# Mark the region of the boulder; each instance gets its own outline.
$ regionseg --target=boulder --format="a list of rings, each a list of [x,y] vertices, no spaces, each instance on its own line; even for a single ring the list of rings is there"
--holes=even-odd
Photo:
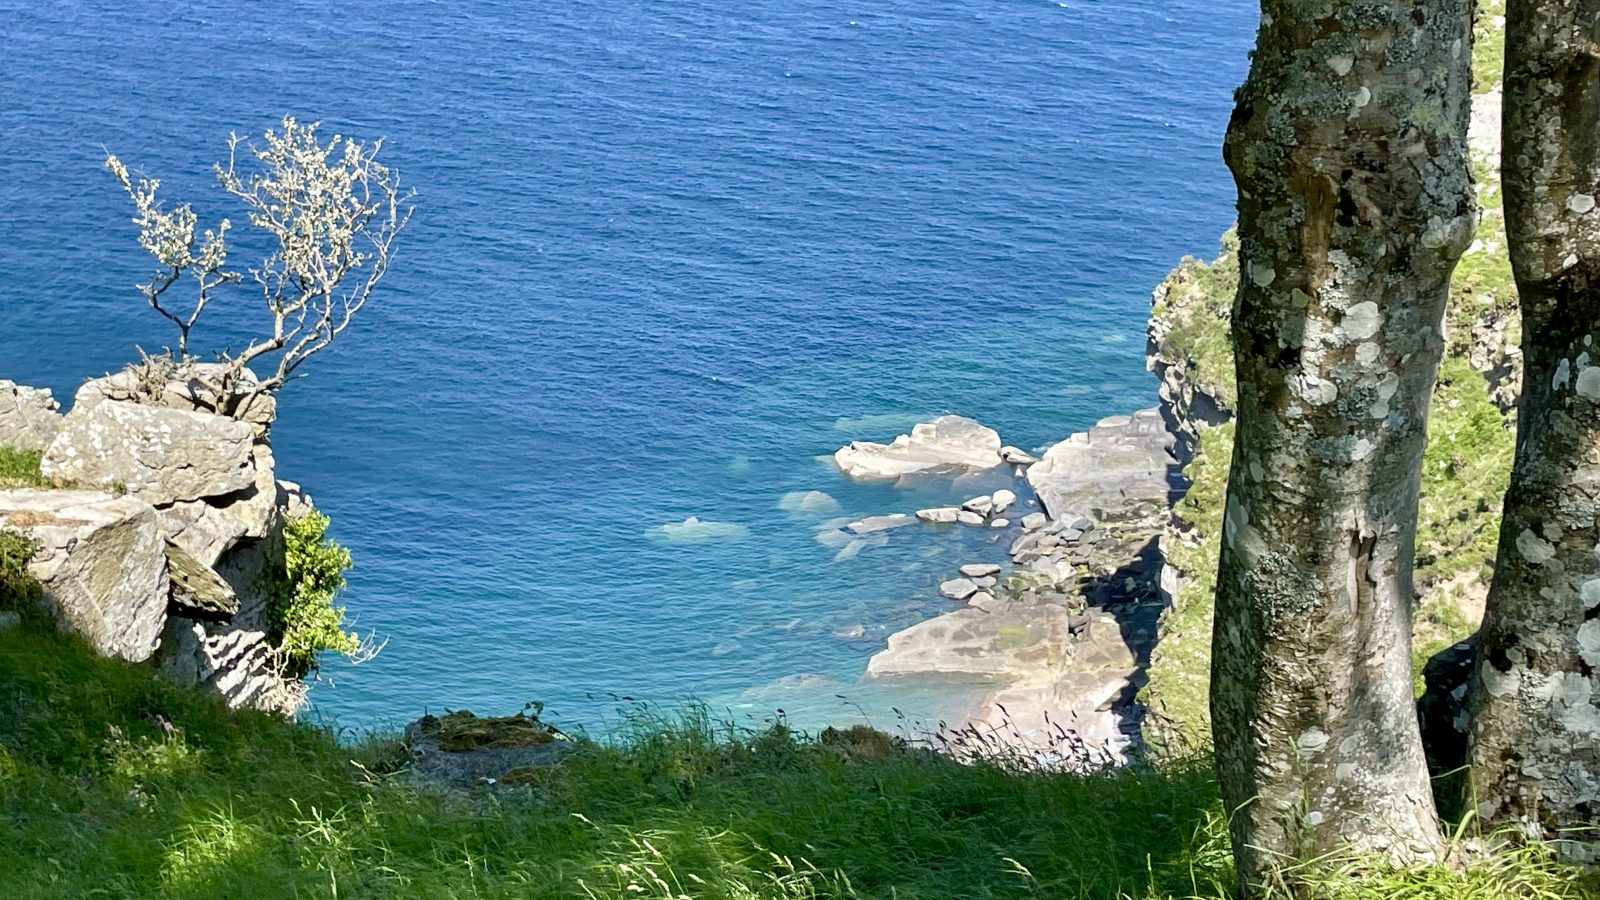
[[[250,425],[217,415],[118,402],[100,402],[84,410],[76,408],[67,416],[61,431],[45,452],[40,469],[46,476],[102,487],[121,485],[131,496],[156,505],[226,496],[250,488],[256,479],[253,457],[255,435]]]
[[[1016,494],[1012,491],[1005,489],[1001,489],[994,492],[991,497],[992,511],[996,515],[1004,512],[1014,504],[1017,498]]]
[[[165,546],[170,582],[170,597],[173,608],[189,617],[216,620],[228,620],[239,612],[241,601],[231,586],[206,564],[202,563],[174,542],[167,540]]]
[[[962,575],[971,578],[978,578],[998,575],[1002,568],[999,564],[985,563],[975,563],[961,566],[959,570]]]
[[[991,528],[1004,528],[1009,527],[1010,521],[1005,518],[995,518],[990,523]]]
[[[1039,461],[1036,457],[1016,447],[1007,445],[1001,448],[1000,452],[1003,462],[1010,465],[1025,466],[1031,465]]]
[[[1021,527],[1028,531],[1033,531],[1042,528],[1049,520],[1048,516],[1041,512],[1035,512],[1023,516],[1020,521]]]
[[[916,511],[916,517],[926,522],[939,523],[956,523],[960,511],[957,507],[922,508]]]
[[[1175,476],[1177,461],[1173,454],[1174,440],[1156,407],[1125,416],[1108,417],[1086,432],[1075,434],[1050,448],[1039,462],[1028,469],[1027,477],[1046,512],[1056,519],[1080,516],[1086,509],[1108,518],[1131,517],[1144,505],[1162,509],[1182,493]]]
[[[156,649],[165,622],[170,591],[165,542],[154,508],[136,499],[91,491],[16,490],[0,492],[0,525],[23,532],[39,545],[28,571],[42,584],[45,608],[62,628],[80,634],[103,655],[139,662],[149,658]]]
[[[406,777],[422,783],[461,789],[480,787],[521,787],[538,784],[542,772],[577,750],[578,743],[568,740],[556,729],[531,716],[478,717],[467,711],[454,711],[440,717],[426,715],[406,727],[403,735],[412,758]]]
[[[942,416],[932,422],[916,424],[909,435],[900,435],[888,444],[854,441],[836,451],[834,459],[839,468],[849,476],[859,478],[890,478],[936,471],[967,468],[990,468],[1001,464],[999,436],[996,432],[970,419],[957,416]]]
[[[960,510],[957,514],[957,521],[961,524],[976,526],[984,525],[986,521],[984,515],[968,510]]]
[[[967,578],[958,578],[943,582],[939,588],[939,593],[943,596],[955,600],[965,600],[978,591],[979,587],[975,582]]]
[[[1418,702],[1418,716],[1424,749],[1430,770],[1436,778],[1459,770],[1467,762],[1468,725],[1472,676],[1477,658],[1477,636],[1473,635],[1437,653],[1427,661],[1422,672],[1425,688]]]
[[[274,463],[271,448],[264,443],[257,443],[252,451],[255,480],[252,486],[238,493],[208,500],[178,502],[159,510],[168,536],[206,566],[215,566],[221,555],[244,540],[265,538],[275,530],[284,516],[301,514],[310,509],[310,502],[294,484],[274,480]]]
[[[1064,607],[1049,605],[1031,606],[1013,603],[996,605],[987,610],[970,605],[925,621],[890,636],[887,647],[871,658],[866,672],[872,676],[950,676],[1005,680],[1027,676],[1068,656],[1071,639],[1068,627],[1070,613]]]
[[[961,504],[961,509],[986,516],[995,510],[995,502],[993,497],[989,495],[982,495],[969,499]]]
[[[60,431],[63,417],[59,412],[59,406],[48,389],[40,389],[24,386],[5,380],[0,380],[0,446],[31,451],[43,451]]]
[[[861,535],[885,531],[913,524],[918,520],[912,516],[898,513],[896,514],[869,517],[854,521],[846,525],[844,529],[853,534]]]
[[[998,600],[995,595],[987,591],[979,591],[968,598],[967,602],[970,607],[983,610],[987,612],[992,612],[1005,605],[1006,601]]]

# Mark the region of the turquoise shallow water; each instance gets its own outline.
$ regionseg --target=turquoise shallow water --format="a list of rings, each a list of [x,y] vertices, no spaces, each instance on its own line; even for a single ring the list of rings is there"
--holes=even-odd
[[[332,662],[314,695],[317,713],[354,728],[402,721],[426,706],[508,710],[541,698],[558,719],[607,728],[622,696],[672,704],[693,696],[756,718],[780,708],[802,721],[940,713],[946,693],[859,685],[866,659],[888,633],[942,609],[932,589],[942,571],[985,552],[984,535],[905,529],[849,561],[813,539],[812,522],[775,508],[785,491],[827,490],[853,515],[906,510],[968,490],[938,481],[914,490],[848,483],[819,457],[850,438],[886,439],[923,417],[951,411],[980,418],[1018,446],[1037,447],[1108,414],[1152,402],[1141,337],[1149,289],[1182,253],[1207,253],[1231,218],[1231,189],[1216,150],[1254,24],[1254,4],[1194,0],[849,4],[836,2],[568,3],[331,3],[0,3],[0,280],[0,376],[53,387],[60,394],[167,337],[130,287],[146,270],[100,155],[108,147],[211,215],[229,214],[203,177],[230,130],[259,130],[287,111],[363,136],[381,135],[422,204],[390,282],[359,328],[285,392],[276,440],[284,475],[309,487],[358,561],[345,600],[360,625],[390,639],[382,656],[357,670]],[[646,540],[647,529],[691,516],[746,526],[747,539],[675,545]],[[197,339],[224,347],[250,326],[248,305]]]

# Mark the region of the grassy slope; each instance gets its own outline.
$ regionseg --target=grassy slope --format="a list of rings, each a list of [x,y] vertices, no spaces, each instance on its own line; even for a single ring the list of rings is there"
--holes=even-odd
[[[1446,323],[1450,339],[1432,406],[1419,509],[1416,576],[1423,598],[1416,612],[1415,668],[1418,672],[1429,655],[1470,634],[1476,627],[1473,610],[1487,584],[1498,534],[1500,502],[1508,482],[1514,443],[1514,425],[1492,401],[1487,381],[1468,361],[1474,323],[1487,314],[1512,317],[1506,340],[1515,341],[1516,294],[1506,250],[1498,172],[1478,164],[1479,199],[1484,211],[1475,243],[1462,259],[1453,281]],[[1187,472],[1194,485],[1177,512],[1186,525],[1184,539],[1169,549],[1169,559],[1186,576],[1163,626],[1144,697],[1165,721],[1167,733],[1192,743],[1207,741],[1209,656],[1213,590],[1233,430],[1225,427],[1206,434]],[[1170,294],[1180,305],[1154,311],[1178,320],[1161,349],[1170,357],[1189,361],[1188,377],[1227,403],[1233,396],[1233,364],[1226,323],[1239,275],[1230,236],[1224,239],[1223,253],[1210,263],[1186,259],[1173,277],[1190,287]],[[1474,52],[1474,73],[1480,91],[1498,84],[1503,57],[1502,0],[1481,0]]]
[[[919,752],[854,758],[783,732],[730,733],[694,716],[679,722],[645,721],[614,746],[579,741],[579,751],[530,786],[496,793],[452,794],[420,790],[393,773],[404,750],[388,739],[341,747],[326,731],[261,714],[228,712],[211,698],[158,681],[143,669],[103,658],[34,620],[0,635],[0,869],[6,897],[570,897],[751,898],[872,897],[932,898],[1219,898],[1231,874],[1221,813],[1206,759],[1081,777],[984,764],[964,765]],[[1465,871],[1427,870],[1352,880],[1362,863],[1334,867],[1312,898],[1511,897],[1531,885],[1553,900],[1595,897],[1593,876],[1553,865],[1533,849],[1481,860]]]
[[[852,762],[838,751],[780,735],[720,735],[706,722],[647,723],[618,746],[589,745],[535,786],[484,797],[421,792],[386,773],[404,756],[392,741],[340,748],[326,732],[257,714],[228,712],[206,697],[161,683],[139,667],[99,659],[76,642],[30,623],[0,636],[0,860],[8,898],[105,896],[248,897],[338,896],[498,897],[833,897],[1162,897],[1204,892],[1228,873],[1210,770],[1203,762],[1092,778],[1014,772],[911,753]]]
[[[734,735],[694,717],[674,723],[645,721],[614,745],[580,742],[580,750],[531,786],[490,794],[450,794],[417,789],[392,773],[404,750],[387,739],[342,747],[325,731],[260,714],[226,711],[210,697],[164,684],[139,667],[99,658],[81,644],[31,620],[0,638],[0,878],[8,898],[150,897],[205,898],[351,897],[938,898],[1220,898],[1231,871],[1219,806],[1206,759],[1090,776],[1039,773],[990,764],[962,765],[918,752],[859,758],[779,732]],[[1361,862],[1335,868],[1311,895],[1332,900],[1536,896],[1565,900],[1596,896],[1593,877],[1551,864],[1535,849],[1481,860],[1463,872],[1440,868],[1356,879]]]

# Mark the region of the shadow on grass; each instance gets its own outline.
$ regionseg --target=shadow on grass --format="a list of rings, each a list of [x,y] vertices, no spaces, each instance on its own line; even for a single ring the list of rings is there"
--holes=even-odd
[[[1216,896],[1229,871],[1209,764],[1204,759],[1089,777],[1047,773],[998,762],[964,765],[918,751],[860,755],[792,735],[781,727],[761,733],[733,730],[694,710],[671,721],[636,719],[627,733],[608,743],[589,743],[524,788],[456,793],[420,788],[395,774],[406,756],[397,742],[380,738],[342,747],[328,732],[259,714],[229,712],[209,698],[153,679],[146,668],[102,660],[78,643],[32,621],[0,636],[0,861],[8,896],[301,897],[719,897],[1088,898]]]

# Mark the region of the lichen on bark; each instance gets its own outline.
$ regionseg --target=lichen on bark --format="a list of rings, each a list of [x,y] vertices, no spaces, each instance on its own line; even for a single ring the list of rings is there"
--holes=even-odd
[[[1482,631],[1472,695],[1467,799],[1490,827],[1513,827],[1532,837],[1559,841],[1570,856],[1600,861],[1600,841],[1592,830],[1600,820],[1600,209],[1600,0],[1512,0],[1507,9],[1503,171],[1508,240],[1523,313],[1524,386],[1520,401],[1516,458],[1504,511],[1496,570]]]
[[[1471,2],[1266,0],[1251,73],[1239,93],[1224,152],[1239,189],[1241,279],[1232,317],[1239,403],[1214,625],[1212,714],[1219,769],[1242,886],[1249,894],[1285,864],[1351,845],[1401,861],[1432,857],[1440,843],[1411,694],[1409,648],[1416,507],[1429,400],[1443,347],[1441,325],[1452,269],[1474,233],[1476,214],[1467,146]]]

